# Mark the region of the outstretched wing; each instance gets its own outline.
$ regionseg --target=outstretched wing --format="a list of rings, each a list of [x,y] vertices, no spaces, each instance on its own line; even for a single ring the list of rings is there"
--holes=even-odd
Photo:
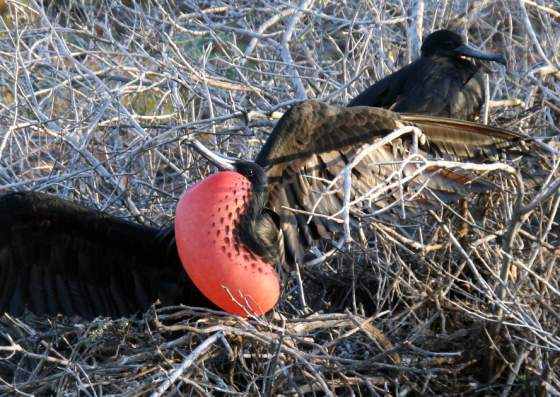
[[[279,214],[288,251],[297,257],[318,238],[330,236],[340,228],[341,213],[344,204],[341,173],[359,152],[367,149],[364,144],[374,144],[359,163],[351,167],[351,200],[358,203],[352,209],[369,213],[387,209],[399,202],[414,208],[436,205],[441,201],[454,201],[470,193],[489,190],[493,186],[475,175],[460,170],[433,166],[422,168],[424,159],[434,159],[484,161],[494,154],[517,148],[526,137],[505,130],[472,123],[428,116],[402,115],[384,109],[363,107],[341,108],[310,100],[289,110],[279,122],[255,161],[266,169],[269,180],[269,206]],[[392,131],[404,126],[418,126],[423,132],[428,141],[419,145],[414,157],[411,133],[389,142],[381,141]],[[338,176],[338,182],[331,187],[330,181]],[[360,197],[368,198],[360,201]]]
[[[35,192],[8,193],[0,197],[0,314],[4,312],[20,315],[26,307],[37,314],[54,314],[77,315],[88,319],[100,315],[117,317],[143,311],[159,298],[165,304],[182,303],[200,306],[213,307],[190,282],[178,259],[172,233],[165,235],[158,230],[116,218],[98,211],[91,210],[53,196]]]
[[[399,114],[399,118],[403,123],[419,127],[427,137],[432,148],[432,155],[438,155],[449,160],[471,160],[484,161],[492,158],[498,154],[510,152],[521,153],[528,150],[528,145],[531,141],[529,137],[512,131],[480,124],[475,122],[416,114]]]

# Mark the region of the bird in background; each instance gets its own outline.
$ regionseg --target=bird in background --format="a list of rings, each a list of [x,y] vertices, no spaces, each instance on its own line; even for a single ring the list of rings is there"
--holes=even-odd
[[[13,192],[0,196],[0,311],[20,315],[27,309],[37,314],[77,315],[89,319],[99,316],[121,317],[144,311],[158,299],[165,305],[180,304],[217,309],[243,316],[264,314],[275,306],[282,292],[277,267],[302,261],[306,252],[321,239],[339,237],[344,232],[342,223],[331,216],[344,210],[344,190],[330,184],[368,144],[378,143],[396,129],[408,126],[420,127],[426,140],[418,142],[408,134],[364,153],[364,159],[351,167],[351,199],[367,196],[372,188],[381,184],[399,169],[400,162],[414,150],[424,157],[454,160],[484,161],[494,155],[517,151],[526,139],[522,134],[465,121],[452,120],[423,115],[408,115],[371,107],[338,107],[315,101],[306,101],[289,109],[278,122],[254,161],[236,160],[217,155],[198,144],[197,148],[221,170],[187,189],[177,204],[174,225],[161,229],[146,226],[78,205],[55,196],[37,192]],[[484,192],[492,189],[473,173],[434,166],[413,178],[403,190],[391,189],[364,204],[359,211],[388,208],[400,199],[413,198],[435,205],[459,199],[472,192]],[[419,168],[411,163],[402,170],[403,177],[412,176]],[[333,194],[323,194],[330,187]]]
[[[499,53],[480,51],[466,44],[460,35],[448,30],[439,30],[426,37],[421,47],[421,57],[399,70],[385,77],[369,87],[349,102],[348,106],[365,106],[380,107],[403,113],[418,113],[474,121],[479,115],[485,97],[483,79],[478,67],[470,58],[497,62],[506,66],[506,61],[503,55]]]

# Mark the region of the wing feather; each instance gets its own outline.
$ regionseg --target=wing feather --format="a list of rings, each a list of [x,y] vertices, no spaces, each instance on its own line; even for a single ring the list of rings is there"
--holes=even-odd
[[[89,319],[100,314],[115,317],[124,316],[143,311],[158,298],[165,304],[183,303],[197,306],[214,307],[192,284],[183,270],[175,249],[169,249],[169,239],[173,239],[173,233],[168,233],[166,239],[161,240],[159,229],[146,227],[79,206],[56,197],[40,193],[27,192],[6,194],[0,197],[0,314],[5,311],[19,315],[27,308],[37,314],[53,314],[78,315]]]
[[[291,108],[278,123],[255,161],[266,169],[269,185],[269,207],[280,214],[287,251],[297,258],[317,239],[340,230],[340,223],[324,217],[339,213],[344,206],[341,180],[327,192],[330,181],[343,170],[360,150],[384,137],[397,128],[408,125],[419,127],[427,138],[427,143],[420,145],[418,152],[423,158],[483,162],[511,152],[521,152],[530,140],[524,135],[475,123],[424,115],[399,114],[383,109],[364,107],[342,108],[315,101],[308,101]],[[402,168],[401,177],[411,177],[403,192],[407,198],[413,197],[422,189],[416,200],[405,203],[412,212],[439,205],[439,201],[454,201],[474,192],[483,192],[492,189],[493,185],[476,174],[454,169],[431,167],[413,178],[421,164],[415,163],[401,164],[411,153],[412,141],[409,134],[367,153],[361,162],[352,169],[352,184],[351,201],[378,191],[371,202],[365,201],[357,208],[366,213],[388,207],[401,198],[398,186],[389,188],[384,185]],[[309,216],[294,212],[289,209],[320,214],[309,221]]]

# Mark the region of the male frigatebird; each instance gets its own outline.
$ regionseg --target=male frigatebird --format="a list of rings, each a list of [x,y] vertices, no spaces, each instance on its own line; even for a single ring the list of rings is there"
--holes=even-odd
[[[19,315],[27,308],[38,314],[66,314],[91,318],[99,315],[124,316],[144,310],[158,298],[163,304],[182,304],[221,309],[238,314],[262,314],[274,306],[280,294],[280,284],[275,268],[282,263],[292,263],[320,238],[331,237],[341,230],[340,223],[325,216],[340,212],[344,205],[344,192],[335,189],[335,194],[323,194],[334,176],[341,173],[357,152],[364,154],[362,162],[351,168],[351,199],[364,195],[400,167],[399,161],[407,157],[411,150],[427,158],[484,160],[488,155],[505,150],[524,139],[522,135],[474,123],[445,119],[422,115],[402,115],[387,110],[367,107],[337,107],[309,100],[292,108],[279,121],[254,162],[212,158],[223,170],[197,183],[184,193],[177,207],[174,227],[162,230],[133,223],[43,193],[31,192],[8,193],[0,197],[0,313],[7,312]],[[410,182],[411,196],[419,196],[414,186],[430,191],[423,201],[455,200],[470,192],[488,189],[470,175],[443,168],[431,167]],[[381,144],[374,150],[363,152],[364,143],[378,143],[390,132],[404,126],[415,126],[422,129],[426,142],[403,135],[396,146],[391,142]],[[373,206],[384,207],[408,192],[396,189],[373,201]],[[411,162],[403,171],[405,177],[418,170],[418,166]],[[309,221],[309,213],[320,214]]]
[[[473,120],[479,116],[484,99],[483,81],[477,65],[466,58],[473,58],[498,62],[505,65],[506,61],[502,54],[480,51],[464,43],[463,39],[457,33],[447,30],[439,30],[429,35],[422,44],[420,58],[394,73],[387,76],[371,86],[349,102],[348,106],[369,106],[386,108],[399,112],[420,113],[466,120]]]

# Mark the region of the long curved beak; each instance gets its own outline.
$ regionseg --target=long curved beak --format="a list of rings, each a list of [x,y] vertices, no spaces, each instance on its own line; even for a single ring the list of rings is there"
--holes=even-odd
[[[214,152],[210,150],[205,146],[195,139],[190,139],[186,142],[190,145],[200,154],[217,167],[221,170],[227,170],[231,171],[235,170],[234,164],[238,159],[225,156]]]
[[[454,51],[457,55],[461,55],[466,57],[475,58],[483,60],[494,61],[506,65],[506,60],[503,54],[495,52],[486,52],[478,50],[470,46],[464,44],[454,49]]]

